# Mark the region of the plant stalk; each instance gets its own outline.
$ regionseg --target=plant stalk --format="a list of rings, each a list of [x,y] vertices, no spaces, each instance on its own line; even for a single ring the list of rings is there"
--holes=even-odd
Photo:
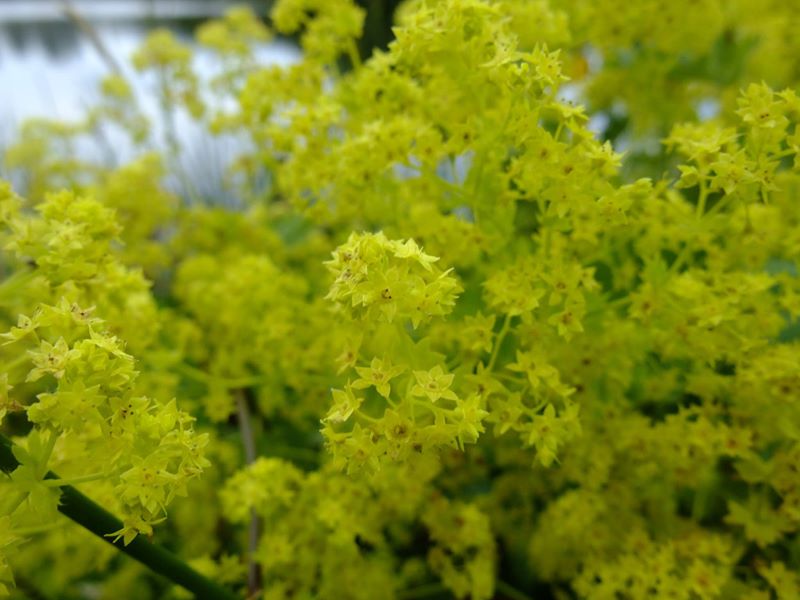
[[[257,453],[250,412],[248,404],[248,396],[246,390],[236,390],[237,416],[245,454],[245,461],[248,465],[254,463],[257,457]],[[261,523],[258,515],[255,510],[251,509],[250,521],[248,529],[248,595],[255,598],[261,586],[259,566],[255,558],[260,536]]]
[[[58,510],[67,517],[124,553],[139,561],[151,570],[192,593],[198,598],[213,600],[237,600],[237,594],[204,577],[171,552],[160,546],[150,543],[142,536],[137,537],[126,546],[121,539],[114,540],[107,535],[123,528],[121,521],[71,486],[63,486],[61,490],[61,497]],[[20,465],[11,450],[12,442],[0,433],[0,470],[10,473]],[[45,475],[45,479],[60,479],[56,474],[49,472]]]

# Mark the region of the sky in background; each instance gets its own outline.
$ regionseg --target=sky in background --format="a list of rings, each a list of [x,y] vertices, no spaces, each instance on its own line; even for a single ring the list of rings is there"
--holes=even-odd
[[[10,136],[23,119],[40,116],[64,120],[78,119],[97,98],[97,87],[101,78],[108,73],[108,68],[84,34],[63,14],[63,2],[46,0],[0,0],[0,142]],[[155,25],[171,27],[187,42],[191,44],[191,29],[199,20],[220,14],[233,3],[214,1],[83,0],[70,3],[92,25],[108,50],[125,71],[141,100],[148,97],[147,83],[130,68],[130,56],[143,40],[149,28]],[[262,62],[285,64],[297,60],[298,52],[290,43],[278,40],[257,50]],[[200,76],[213,70],[211,54],[197,47],[194,65]]]
[[[0,176],[9,179],[18,190],[25,189],[17,173],[3,170],[2,151],[19,139],[19,127],[27,118],[42,117],[65,121],[79,121],[99,98],[98,85],[110,69],[89,39],[63,12],[64,2],[45,0],[0,0]],[[162,151],[165,146],[164,123],[156,98],[152,74],[141,76],[131,66],[130,57],[154,26],[166,26],[194,48],[195,71],[201,78],[214,76],[216,64],[212,53],[192,43],[192,30],[205,19],[221,15],[227,7],[241,2],[162,0],[72,0],[71,5],[92,27],[134,88],[138,104],[149,118],[153,129],[153,141]],[[236,203],[236,198],[226,196],[224,181],[227,167],[249,142],[233,135],[213,137],[181,111],[174,115],[176,133],[181,149],[180,156],[172,157],[187,171],[202,174],[196,191],[224,203]],[[102,144],[86,143],[77,149],[82,157],[108,164],[125,164],[137,154],[126,138],[111,137]],[[278,39],[255,50],[261,64],[289,64],[299,59],[299,51],[290,41]],[[179,181],[167,181],[168,185],[178,191],[185,186]]]

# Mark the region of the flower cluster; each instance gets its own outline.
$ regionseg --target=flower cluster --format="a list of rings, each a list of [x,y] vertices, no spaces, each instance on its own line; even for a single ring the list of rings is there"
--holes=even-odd
[[[800,207],[800,108],[796,3],[771,1],[407,0],[394,12],[393,42],[367,56],[363,37],[378,17],[352,0],[278,0],[268,26],[249,9],[236,9],[198,29],[198,40],[220,63],[210,82],[194,73],[191,49],[163,30],[152,33],[134,59],[136,67],[158,75],[157,95],[165,112],[186,111],[204,128],[246,139],[228,177],[227,200],[201,191],[177,160],[177,140],[166,126],[168,153],[159,157],[123,76],[105,80],[100,105],[79,123],[30,122],[3,163],[21,177],[26,202],[0,182],[0,330],[0,429],[12,439],[20,468],[0,480],[0,595],[11,591],[14,571],[40,574],[41,595],[80,595],[88,580],[107,596],[162,597],[162,585],[123,565],[68,527],[39,531],[58,507],[58,485],[72,482],[125,519],[126,540],[171,514],[158,533],[208,576],[250,598],[408,598],[436,592],[474,600],[552,593],[590,599],[660,597],[746,600],[796,597],[800,522]],[[138,158],[114,169],[73,155],[72,144],[109,125],[133,139]],[[291,66],[260,65],[256,48],[274,32],[298,37],[303,53]],[[51,467],[61,480],[43,480]]]
[[[336,278],[327,297],[342,304],[354,318],[376,321],[410,320],[415,328],[434,317],[445,315],[451,311],[461,287],[449,271],[443,271],[434,265],[439,258],[425,254],[413,239],[403,241],[389,240],[383,233],[373,234],[352,234],[346,243],[337,248],[327,265]]]
[[[135,364],[118,334],[137,324],[137,319],[154,318],[155,309],[145,283],[138,272],[127,270],[111,252],[111,244],[120,231],[112,210],[93,200],[66,193],[52,195],[36,207],[37,214],[26,213],[20,200],[9,195],[6,187],[4,202],[13,201],[16,210],[6,218],[5,247],[29,265],[3,283],[15,291],[5,306],[16,311],[27,305],[31,311],[19,314],[16,323],[3,334],[0,422],[23,415],[33,429],[14,446],[20,466],[0,483],[4,487],[2,518],[10,522],[10,532],[21,531],[52,519],[59,498],[58,487],[75,482],[85,484],[123,519],[124,529],[107,534],[122,537],[127,545],[138,533],[152,533],[152,526],[162,519],[166,508],[209,463],[203,455],[208,436],[195,433],[192,417],[178,409],[175,401],[159,401],[142,395]],[[151,334],[142,331],[136,341],[144,348],[152,341]],[[54,483],[44,479],[51,467],[63,478]],[[109,314],[109,322],[94,315],[99,312]]]

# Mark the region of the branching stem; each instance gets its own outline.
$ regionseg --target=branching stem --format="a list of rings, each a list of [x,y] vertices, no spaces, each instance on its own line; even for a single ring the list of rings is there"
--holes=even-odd
[[[61,489],[61,500],[57,509],[67,517],[121,551],[142,563],[150,569],[192,593],[198,598],[213,600],[237,600],[235,594],[198,573],[174,554],[162,547],[148,542],[143,536],[139,536],[126,546],[121,539],[114,540],[108,535],[123,528],[122,522],[71,486],[66,486]],[[11,450],[12,442],[0,433],[0,470],[10,473],[20,465]],[[54,473],[50,472],[45,475],[46,479],[60,479]]]

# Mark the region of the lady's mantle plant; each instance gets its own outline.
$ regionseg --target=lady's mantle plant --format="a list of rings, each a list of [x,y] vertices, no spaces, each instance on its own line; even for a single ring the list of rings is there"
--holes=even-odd
[[[145,534],[172,546],[209,577],[253,598],[533,597],[626,598],[796,599],[800,565],[800,349],[796,340],[800,299],[800,107],[794,3],[525,1],[413,0],[399,7],[391,47],[364,60],[357,52],[365,11],[348,0],[280,0],[270,16],[276,34],[299,36],[303,59],[289,67],[259,66],[252,48],[271,34],[251,12],[240,8],[201,29],[197,40],[218,56],[222,71],[208,86],[193,73],[190,50],[164,31],[153,32],[133,62],[152,74],[165,111],[184,112],[214,134],[235,135],[248,143],[229,173],[240,207],[231,211],[202,196],[168,127],[169,152],[161,158],[129,85],[119,75],[105,82],[101,104],[80,124],[32,123],[4,159],[25,184],[26,200],[0,186],[3,247],[0,314],[6,331],[0,353],[0,418],[21,465],[0,480],[0,592],[24,597],[31,589],[78,598],[90,579],[102,597],[169,597],[177,594],[55,516],[61,485],[73,484],[123,518],[122,540]],[[141,156],[115,169],[76,158],[69,146],[108,128],[124,132]],[[182,183],[183,203],[162,184],[166,172]],[[22,576],[16,592],[10,568]]]

